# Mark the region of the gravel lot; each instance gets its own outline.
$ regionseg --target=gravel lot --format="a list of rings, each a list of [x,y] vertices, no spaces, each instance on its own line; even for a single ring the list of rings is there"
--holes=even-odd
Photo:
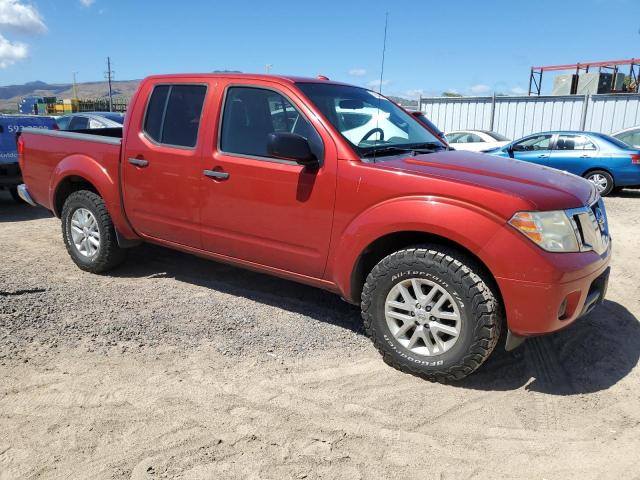
[[[358,309],[323,291],[147,245],[131,251],[126,265],[105,277],[77,270],[62,245],[59,221],[43,210],[15,204],[0,191],[0,479],[27,478],[203,478],[273,479],[296,478],[372,478],[441,479],[480,478],[637,479],[640,444],[640,294],[640,192],[628,192],[606,200],[616,250],[608,299],[603,306],[565,332],[529,341],[515,353],[497,352],[473,377],[453,386],[432,384],[387,368],[363,333]]]

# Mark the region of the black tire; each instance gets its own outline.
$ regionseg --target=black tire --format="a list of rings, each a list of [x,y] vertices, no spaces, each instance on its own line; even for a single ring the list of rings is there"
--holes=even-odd
[[[15,187],[11,187],[9,188],[9,192],[14,201],[18,203],[24,203],[24,202],[20,197],[18,194],[17,186]]]
[[[594,170],[587,172],[584,176],[587,180],[592,181],[593,176],[599,175],[603,177],[606,181],[606,186],[603,190],[599,192],[602,197],[609,195],[613,191],[615,187],[614,179],[610,173],[606,171],[602,170]]]
[[[111,217],[102,198],[94,192],[84,190],[80,190],[69,195],[64,204],[62,211],[62,228],[63,238],[68,252],[74,262],[81,269],[93,273],[100,273],[112,269],[121,263],[125,259],[126,251],[118,246],[115,230]],[[71,220],[74,212],[80,208],[89,210],[96,220],[100,237],[100,245],[94,255],[90,256],[83,255],[74,244],[71,233]]]
[[[446,382],[460,380],[475,371],[492,353],[500,337],[503,321],[502,310],[497,297],[489,286],[489,282],[469,267],[474,263],[457,252],[440,246],[422,246],[394,252],[378,263],[368,276],[363,289],[361,306],[365,329],[387,364],[399,370],[433,381]],[[461,318],[459,336],[451,348],[443,353],[430,356],[416,354],[399,343],[391,332],[385,317],[385,304],[388,294],[395,285],[408,278],[426,279],[444,288],[456,302]]]

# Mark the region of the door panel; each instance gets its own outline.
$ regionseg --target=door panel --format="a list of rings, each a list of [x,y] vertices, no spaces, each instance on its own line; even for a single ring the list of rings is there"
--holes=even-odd
[[[553,135],[544,134],[542,135],[536,135],[528,137],[515,143],[513,147],[513,157],[516,159],[543,165],[550,166],[551,143]]]
[[[599,153],[594,143],[589,140],[585,135],[574,135],[568,134],[566,135],[559,135],[555,143],[554,149],[551,153],[551,160],[550,165],[555,168],[573,173],[581,176],[591,163],[593,159],[597,157]]]
[[[130,113],[132,118],[142,118],[146,107],[148,120],[144,125],[129,125],[122,166],[124,185],[124,203],[127,215],[133,227],[139,234],[197,248],[201,247],[199,224],[201,161],[201,153],[196,144],[200,112],[193,104],[204,100],[205,86],[199,85],[197,90],[189,91],[190,85],[177,85],[173,91],[165,86],[159,86],[155,97],[151,98],[149,105],[137,105],[133,107],[143,111]],[[158,120],[165,117],[166,108],[166,133]],[[160,143],[164,140],[183,145],[169,145]],[[151,95],[150,89],[144,98]]]
[[[229,137],[226,148],[238,151],[251,151],[255,154],[224,153],[215,148],[203,155],[201,177],[202,204],[201,215],[203,248],[209,251],[321,279],[326,264],[332,224],[337,163],[335,145],[321,125],[314,125],[314,130],[322,142],[324,162],[321,168],[312,172],[293,162],[263,157],[260,141],[270,131],[294,131],[311,116],[300,103],[292,103],[293,110],[286,106],[271,112],[265,118],[266,103],[257,107],[252,104],[244,104],[240,96],[229,104],[225,114],[229,123],[220,128],[223,138]],[[204,174],[204,170],[226,173],[226,178],[214,177]],[[268,82],[257,82],[254,87],[272,88]],[[260,102],[259,95],[245,98],[249,102]],[[294,95],[293,91],[284,91],[288,102]],[[300,110],[305,114],[296,120],[290,114],[299,115]],[[235,133],[241,134],[231,141]]]

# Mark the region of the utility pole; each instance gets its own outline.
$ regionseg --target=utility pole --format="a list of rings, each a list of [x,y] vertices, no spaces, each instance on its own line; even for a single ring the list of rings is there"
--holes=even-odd
[[[107,57],[107,70],[105,73],[108,82],[109,98],[109,111],[112,112],[113,110],[112,87],[112,78],[114,73],[111,68],[110,57]]]
[[[267,74],[269,74],[273,66],[272,64],[266,64],[265,66],[265,70]]]
[[[77,72],[73,72],[73,79],[72,94],[74,99],[76,99],[78,98],[77,93],[77,83],[76,78]]]

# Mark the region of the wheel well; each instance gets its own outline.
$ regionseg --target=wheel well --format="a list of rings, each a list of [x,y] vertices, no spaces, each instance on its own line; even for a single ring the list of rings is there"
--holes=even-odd
[[[57,217],[60,217],[65,201],[71,193],[81,190],[87,190],[99,194],[99,193],[95,186],[82,177],[76,176],[70,176],[63,179],[58,186],[54,198],[54,212]]]
[[[487,266],[473,253],[461,245],[444,237],[424,232],[408,231],[410,232],[398,232],[386,235],[374,241],[365,248],[358,259],[351,275],[351,301],[358,304],[366,278],[375,265],[387,256],[399,250],[419,245],[426,245],[443,247],[447,250],[456,252],[461,260],[473,269],[475,273],[481,276],[502,303],[501,293],[493,275]]]
[[[614,180],[615,183],[615,178],[612,172],[606,168],[600,167],[592,167],[594,168],[590,168],[583,173],[583,177],[590,173],[594,171],[603,171],[609,174]]]

